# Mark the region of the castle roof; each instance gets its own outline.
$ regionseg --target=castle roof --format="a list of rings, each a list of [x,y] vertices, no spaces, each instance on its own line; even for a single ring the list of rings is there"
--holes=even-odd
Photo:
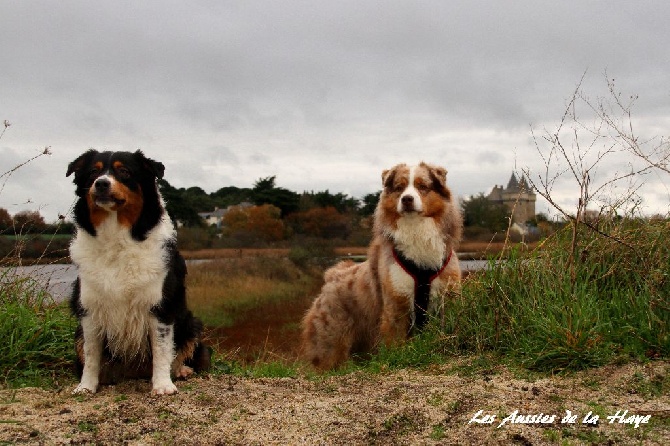
[[[531,192],[531,189],[524,175],[522,175],[520,180],[518,180],[514,172],[513,172],[507,185],[505,192],[515,192],[520,191]]]
[[[506,190],[515,190],[519,188],[519,183],[514,172],[513,172],[507,186]]]
[[[519,184],[520,188],[526,191],[530,191],[531,190],[529,185],[525,177],[526,176],[522,176],[520,181]]]

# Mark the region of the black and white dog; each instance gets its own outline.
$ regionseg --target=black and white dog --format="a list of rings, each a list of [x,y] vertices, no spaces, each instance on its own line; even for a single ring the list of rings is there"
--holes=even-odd
[[[74,393],[96,392],[99,383],[112,383],[125,378],[151,377],[153,394],[172,394],[178,391],[171,377],[186,378],[196,371],[209,369],[211,351],[201,343],[202,323],[187,309],[185,291],[186,265],[176,247],[176,234],[157,186],[157,179],[163,178],[164,164],[147,158],[142,152],[101,152],[89,150],[69,164],[66,176],[73,174],[78,198],[73,211],[77,232],[70,246],[70,257],[79,270],[71,299],[71,309],[80,322],[75,335],[77,367],[81,380]]]

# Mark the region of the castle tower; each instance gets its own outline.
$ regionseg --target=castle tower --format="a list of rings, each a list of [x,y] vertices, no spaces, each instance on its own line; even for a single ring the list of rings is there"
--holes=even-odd
[[[513,223],[523,224],[535,217],[535,209],[536,195],[532,190],[523,175],[519,181],[513,172],[506,188],[496,185],[487,197],[490,201],[504,205],[512,214],[512,219]]]

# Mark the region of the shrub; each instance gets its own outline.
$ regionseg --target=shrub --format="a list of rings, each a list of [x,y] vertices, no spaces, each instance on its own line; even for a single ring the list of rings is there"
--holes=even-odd
[[[335,254],[332,244],[327,240],[316,238],[306,238],[296,237],[294,243],[289,251],[288,258],[297,266],[304,268],[311,264],[319,266],[325,266],[333,261]]]
[[[338,238],[342,239],[346,239],[351,232],[351,220],[350,216],[342,214],[330,205],[329,207],[318,207],[310,209],[306,211],[292,214],[288,217],[289,223],[295,232],[299,234],[303,234],[310,237],[316,237],[330,239]]]
[[[265,203],[264,205],[247,207],[238,206],[234,206],[224,215],[222,223],[222,231],[223,235],[229,238],[239,238],[246,241],[245,246],[254,246],[254,240],[258,240],[264,242],[270,242],[282,240],[285,235],[284,223],[281,219],[281,210],[274,206]]]
[[[182,227],[177,230],[178,249],[189,250],[195,250],[204,249],[212,247],[214,237],[211,230],[209,228],[199,227]]]

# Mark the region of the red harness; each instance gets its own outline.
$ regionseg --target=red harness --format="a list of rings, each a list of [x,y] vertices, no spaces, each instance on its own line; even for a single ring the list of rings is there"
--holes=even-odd
[[[437,278],[447,266],[453,254],[453,250],[450,252],[439,269],[430,269],[419,266],[412,260],[407,258],[394,247],[393,252],[394,258],[403,270],[413,278],[414,282],[414,309],[415,319],[414,324],[419,330],[423,328],[427,321],[427,313],[430,296],[431,285],[433,280]]]

